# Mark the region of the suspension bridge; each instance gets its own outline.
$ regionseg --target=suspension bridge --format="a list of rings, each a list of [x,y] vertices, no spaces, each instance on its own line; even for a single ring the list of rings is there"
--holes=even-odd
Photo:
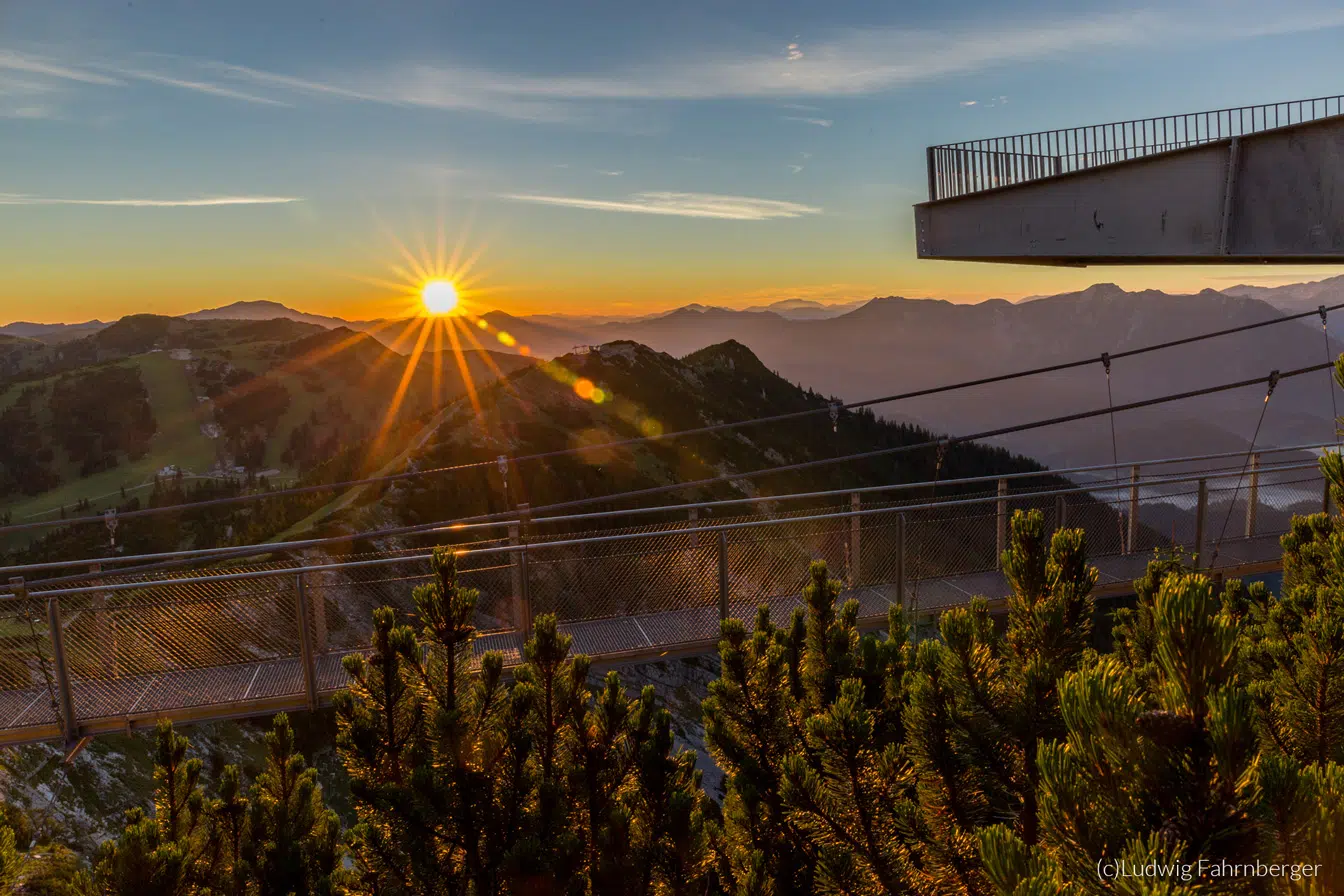
[[[998,567],[1013,511],[1037,508],[1052,527],[1082,528],[1100,579],[1097,596],[1126,595],[1157,547],[1177,547],[1217,575],[1242,576],[1275,570],[1280,562],[1279,540],[1294,513],[1318,512],[1329,503],[1328,490],[1310,454],[1325,445],[1261,451],[1247,466],[1245,453],[1153,460],[1118,471],[1110,467],[867,487],[863,489],[531,518],[524,507],[518,518],[447,527],[440,535],[456,547],[461,585],[479,590],[476,654],[495,649],[516,665],[535,614],[554,613],[578,650],[602,665],[647,661],[713,650],[723,617],[753,618],[762,603],[781,619],[799,605],[810,561],[822,558],[859,606],[863,626],[881,628],[894,604],[927,629],[941,612],[979,595],[1001,602],[1008,587]],[[151,726],[160,718],[193,722],[316,708],[347,684],[342,658],[367,649],[373,608],[386,605],[413,623],[412,588],[430,578],[427,549],[341,558],[298,551],[196,569],[121,572],[92,568],[52,586],[15,577],[0,604],[0,745],[79,738]],[[1078,483],[1058,488],[1062,475]]]

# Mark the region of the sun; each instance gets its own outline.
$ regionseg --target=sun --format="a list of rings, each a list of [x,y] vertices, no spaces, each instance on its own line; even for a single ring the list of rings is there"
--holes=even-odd
[[[421,291],[421,300],[426,311],[433,315],[442,315],[450,313],[456,309],[459,299],[456,287],[450,280],[442,279],[432,279],[425,283]]]

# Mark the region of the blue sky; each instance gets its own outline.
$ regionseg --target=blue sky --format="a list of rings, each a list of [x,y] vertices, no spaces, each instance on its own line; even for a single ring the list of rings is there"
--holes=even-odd
[[[390,277],[402,243],[423,258],[440,228],[476,262],[471,279],[490,289],[479,301],[517,311],[651,310],[699,300],[740,305],[789,296],[937,295],[962,300],[1072,289],[1097,280],[1188,290],[1252,276],[1230,269],[1053,271],[914,261],[910,207],[924,192],[923,147],[960,139],[1336,93],[1344,10],[1324,3],[1066,4],[775,2],[648,4],[521,2],[253,2],[0,0],[0,282],[0,319],[108,319],[137,309],[171,313],[241,299],[269,298],[312,310],[360,316],[387,312],[395,298],[363,277]]]

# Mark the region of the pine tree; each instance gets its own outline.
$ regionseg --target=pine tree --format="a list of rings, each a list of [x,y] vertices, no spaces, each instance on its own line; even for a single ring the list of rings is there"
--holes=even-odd
[[[828,577],[825,563],[813,563],[804,596],[806,612],[796,611],[787,630],[774,628],[764,607],[759,611],[750,641],[740,621],[726,620],[720,645],[722,672],[703,704],[707,745],[727,776],[722,828],[716,832],[719,875],[728,891],[744,893],[905,893],[912,859],[905,837],[913,807],[909,772],[900,750],[904,701],[903,677],[909,661],[908,630],[899,607],[891,608],[886,638],[858,635],[858,602],[848,600],[837,615],[835,604],[841,585]]]
[[[21,859],[21,855],[16,848],[16,841],[15,834],[12,828],[0,821],[0,892],[14,892],[18,876]]]
[[[117,839],[103,843],[96,862],[95,880],[102,893],[144,896],[182,896],[209,891],[214,885],[219,857],[219,842],[210,819],[200,781],[202,766],[200,758],[187,758],[188,740],[175,732],[171,723],[162,720],[155,730],[155,791],[153,816],[138,808],[127,811],[125,827]]]
[[[1002,561],[1009,584],[1007,632],[999,636],[984,598],[945,613],[939,622],[942,639],[920,643],[910,684],[907,750],[917,775],[921,817],[928,830],[924,833],[921,890],[985,894],[991,890],[980,864],[979,833],[985,828],[1006,819],[1028,845],[1037,842],[1040,827],[1038,747],[1065,732],[1057,682],[1082,663],[1089,643],[1094,606],[1090,593],[1098,573],[1087,565],[1082,531],[1061,529],[1048,539],[1041,512],[1016,513],[1011,522],[1011,541]]]
[[[318,896],[338,892],[331,882],[340,859],[340,826],[337,817],[324,806],[315,773],[295,751],[293,735],[286,715],[280,714],[266,737],[267,763],[246,798],[238,768],[228,765],[221,772],[216,798],[206,799],[201,783],[202,761],[186,754],[191,744],[165,721],[156,728],[154,814],[135,807],[127,813],[125,826],[117,839],[102,844],[95,862],[93,880],[97,893],[143,896]]]
[[[271,731],[266,734],[267,764],[251,788],[251,815],[245,847],[240,851],[245,861],[247,878],[252,881],[256,896],[324,896],[332,892],[331,878],[340,860],[340,824],[335,813],[325,807],[315,769],[307,768],[304,758],[294,750],[294,736],[286,714],[276,716]],[[233,838],[237,829],[236,773],[225,779],[220,801],[212,811],[219,827],[217,835],[232,857],[238,841]]]
[[[340,750],[350,776],[360,822],[351,834],[351,853],[359,872],[357,892],[384,894],[595,894],[679,892],[704,883],[704,806],[693,754],[673,752],[670,715],[656,707],[652,689],[629,702],[613,673],[595,695],[588,690],[589,659],[571,654],[571,640],[548,614],[538,617],[511,686],[504,686],[502,657],[487,652],[477,675],[470,671],[476,591],[458,586],[452,551],[441,548],[432,558],[433,580],[414,591],[425,651],[409,626],[397,626],[391,609],[376,610],[371,657],[348,660],[353,686],[337,700]]]
[[[720,829],[715,832],[716,871],[726,890],[751,896],[798,896],[812,893],[816,862],[805,837],[790,824],[782,790],[784,761],[802,741],[800,702],[804,699],[800,666],[806,636],[803,613],[797,610],[788,629],[778,629],[771,623],[767,606],[760,608],[751,637],[740,620],[730,619],[722,623],[720,678],[712,682],[702,706],[706,745],[726,777]]]
[[[1290,531],[1282,538],[1284,571],[1282,594],[1275,601],[1262,594],[1249,602],[1247,668],[1262,733],[1270,748],[1305,763],[1344,762],[1344,518],[1319,513],[1309,517],[1294,517]],[[1344,497],[1344,461],[1338,453],[1326,453],[1320,467],[1335,491]]]
[[[1239,628],[1206,577],[1178,573],[1164,576],[1152,607],[1154,676],[1130,667],[1119,654],[1103,657],[1065,678],[1059,689],[1066,735],[1042,744],[1038,761],[1041,826],[1036,843],[1005,825],[991,827],[981,838],[986,872],[1001,894],[1109,892],[1111,886],[1098,878],[1098,862],[1104,859],[1140,866],[1148,862],[1245,862],[1259,856],[1264,839],[1257,741],[1251,699],[1237,678]],[[1154,882],[1147,892],[1228,894],[1261,891],[1263,883],[1247,876]]]
[[[1134,581],[1135,606],[1116,609],[1113,614],[1113,651],[1139,681],[1150,684],[1156,680],[1158,671],[1155,655],[1156,643],[1155,602],[1162,583],[1169,575],[1193,571],[1188,558],[1178,550],[1165,551],[1160,548],[1147,565],[1144,576]]]
[[[249,870],[245,861],[245,852],[252,834],[248,823],[249,804],[244,792],[239,769],[231,764],[222,770],[218,787],[218,796],[211,802],[209,810],[219,839],[221,862],[219,870],[219,889],[228,896],[243,896],[248,892]]]

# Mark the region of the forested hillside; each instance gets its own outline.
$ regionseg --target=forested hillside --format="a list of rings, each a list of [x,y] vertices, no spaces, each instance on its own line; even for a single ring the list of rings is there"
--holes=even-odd
[[[8,363],[0,376],[0,516],[16,523],[147,503],[163,495],[155,479],[184,478],[178,489],[238,490],[261,477],[272,483],[326,475],[320,469],[332,463],[349,472],[376,468],[386,457],[360,456],[378,432],[408,428],[465,390],[464,377],[477,386],[533,362],[519,356],[466,350],[459,358],[428,351],[413,359],[364,334],[287,320],[198,320],[139,315],[125,318],[91,334],[56,344],[4,337]]]

